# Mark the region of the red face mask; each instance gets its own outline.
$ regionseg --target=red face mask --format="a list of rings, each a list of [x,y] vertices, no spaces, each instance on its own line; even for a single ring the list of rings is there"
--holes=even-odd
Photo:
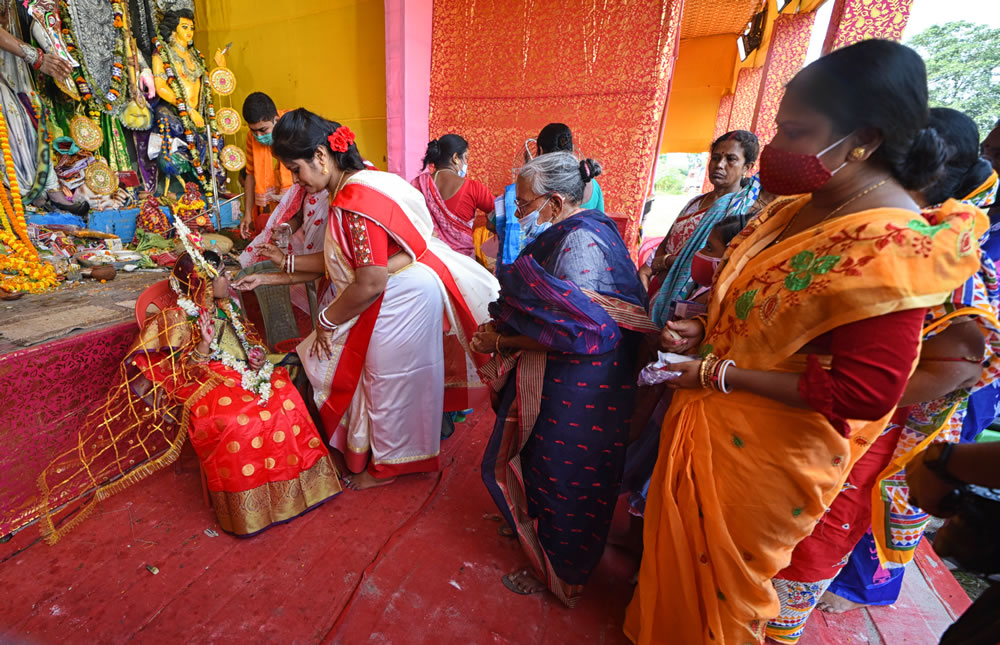
[[[721,258],[713,258],[704,254],[702,251],[698,251],[692,258],[690,276],[698,284],[705,287],[711,287],[715,273],[721,261]]]
[[[814,155],[791,152],[766,144],[760,156],[760,165],[759,176],[762,189],[775,195],[795,195],[814,192],[824,186],[834,174],[844,166],[846,162],[832,172],[823,163],[820,157],[847,139],[848,135]]]

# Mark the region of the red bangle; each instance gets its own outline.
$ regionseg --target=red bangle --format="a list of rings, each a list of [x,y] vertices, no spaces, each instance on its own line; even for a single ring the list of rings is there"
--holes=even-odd
[[[45,55],[43,50],[39,48],[35,48],[37,49],[38,56],[36,60],[32,65],[33,70],[37,71],[41,68],[43,60],[44,55]]]

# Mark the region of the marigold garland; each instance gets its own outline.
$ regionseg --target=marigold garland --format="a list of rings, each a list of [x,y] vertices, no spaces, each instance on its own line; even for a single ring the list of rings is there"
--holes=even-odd
[[[0,150],[3,154],[13,205],[8,197],[6,190],[0,185],[0,203],[4,209],[0,217],[4,230],[0,232],[0,243],[8,248],[8,253],[0,256],[0,289],[10,292],[26,292],[33,293],[45,290],[58,283],[54,267],[50,264],[41,262],[37,253],[28,236],[24,211],[9,142],[6,120],[0,111]]]

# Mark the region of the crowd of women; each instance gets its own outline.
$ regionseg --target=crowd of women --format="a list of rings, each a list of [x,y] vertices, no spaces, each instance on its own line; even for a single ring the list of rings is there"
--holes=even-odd
[[[363,489],[438,468],[443,413],[465,411],[470,387],[487,386],[497,420],[482,461],[482,478],[504,521],[501,533],[521,543],[528,566],[502,577],[506,588],[523,595],[548,590],[569,607],[576,603],[605,549],[617,500],[626,493],[642,554],[624,630],[635,643],[795,643],[815,607],[831,611],[896,601],[903,573],[930,514],[953,515],[972,494],[969,485],[998,486],[992,447],[970,443],[996,415],[1000,296],[984,210],[996,202],[997,172],[979,153],[979,134],[969,117],[949,109],[929,109],[924,63],[912,49],[874,39],[838,50],[805,67],[789,82],[777,116],[777,135],[762,149],[751,132],[731,131],[712,143],[708,175],[714,189],[689,201],[662,242],[637,271],[628,246],[603,210],[600,163],[576,156],[569,127],[552,123],[541,131],[512,184],[498,197],[468,175],[469,145],[454,133],[429,142],[421,174],[411,182],[367,168],[349,129],[302,109],[288,111],[273,124],[272,151],[295,180],[245,261],[268,257],[281,271],[244,276],[234,287],[247,292],[263,285],[321,283],[316,327],[290,355],[267,355],[244,322],[218,258],[180,230],[190,248],[172,272],[180,306],[151,319],[125,364],[143,384],[124,393],[154,404],[151,411],[108,401],[118,415],[159,414],[168,420],[156,429],[172,456],[188,434],[196,447],[222,528],[245,536],[308,510],[339,492],[339,470],[350,488]],[[956,643],[997,618],[979,608],[944,637]],[[637,388],[637,372],[669,351],[664,384]],[[280,248],[268,236],[287,221],[295,228],[291,244]],[[322,446],[321,432],[334,449],[335,464]]]

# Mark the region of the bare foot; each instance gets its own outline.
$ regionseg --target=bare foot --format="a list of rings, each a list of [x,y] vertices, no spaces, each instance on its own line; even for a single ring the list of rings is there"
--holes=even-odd
[[[827,613],[834,614],[839,614],[864,606],[860,603],[857,603],[837,595],[827,590],[817,603],[816,608]]]
[[[530,569],[525,568],[502,577],[502,582],[509,590],[521,595],[530,595],[546,590],[546,585],[537,579]]]
[[[345,475],[343,478],[345,485],[352,490],[363,490],[390,484],[395,481],[395,478],[381,479],[377,479],[366,470],[356,474]]]

